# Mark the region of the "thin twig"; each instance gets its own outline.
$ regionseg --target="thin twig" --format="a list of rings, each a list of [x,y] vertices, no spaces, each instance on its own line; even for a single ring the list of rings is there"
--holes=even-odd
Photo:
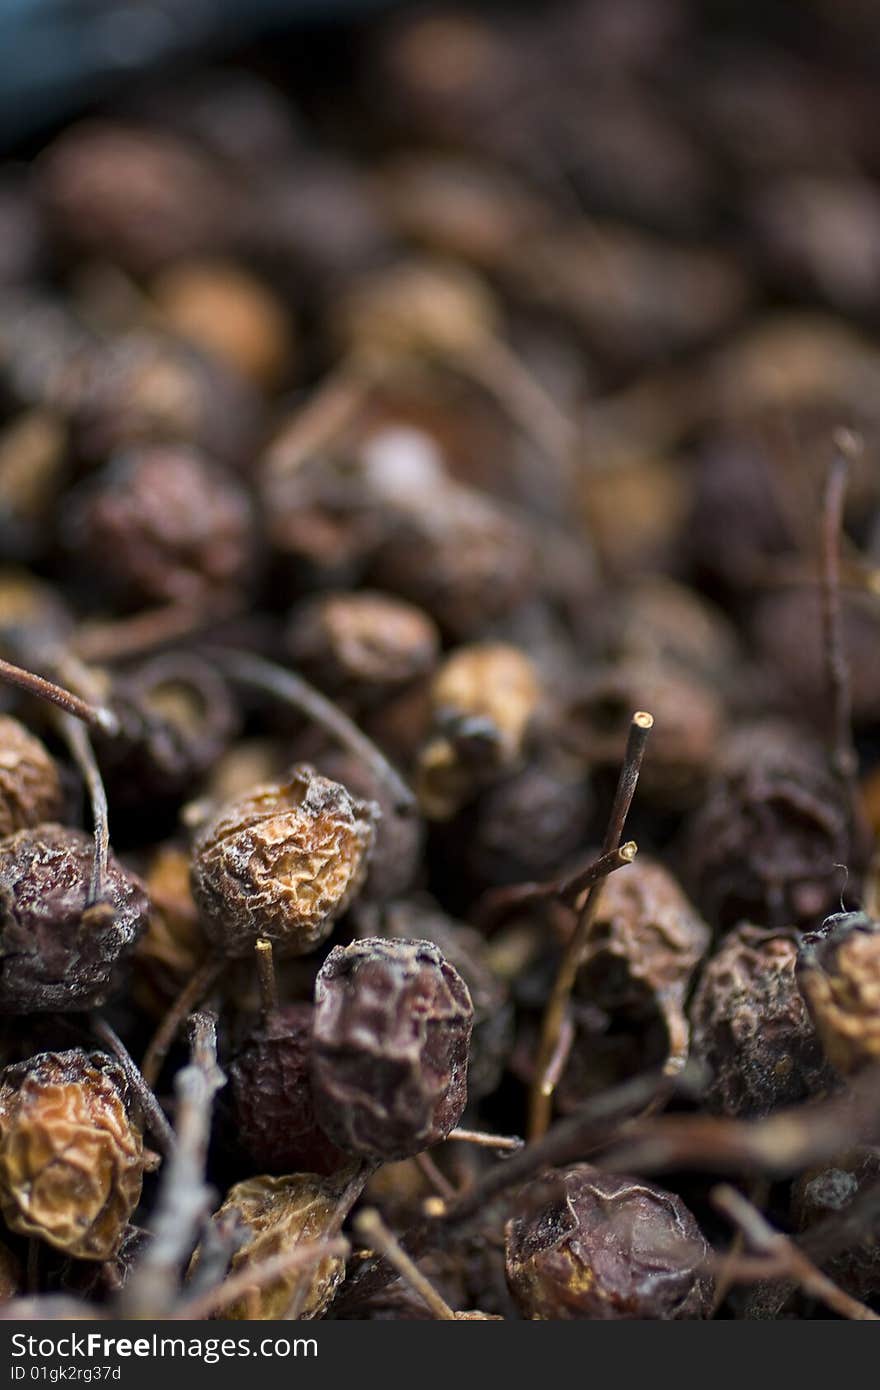
[[[175,1076],[176,1110],[176,1144],[164,1170],[153,1222],[153,1236],[122,1294],[121,1305],[126,1316],[134,1318],[161,1318],[169,1313],[177,1298],[182,1267],[194,1247],[202,1221],[213,1205],[216,1196],[204,1179],[214,1096],[227,1080],[217,1064],[216,1016],[203,1012],[191,1016],[191,1061]]]
[[[284,477],[293,474],[304,460],[323,449],[354,422],[376,382],[380,369],[359,359],[351,358],[341,364],[322,381],[315,392],[271,445],[267,457],[267,471],[270,477]]]
[[[305,1271],[328,1258],[346,1258],[350,1252],[350,1243],[340,1236],[332,1239],[319,1239],[302,1244],[291,1250],[284,1251],[233,1275],[217,1286],[182,1304],[179,1310],[169,1315],[174,1319],[198,1320],[210,1317],[245,1295],[252,1289],[258,1292],[283,1276],[301,1268]]]
[[[212,646],[202,648],[206,655],[219,664],[230,679],[263,691],[299,710],[335,738],[368,766],[389,789],[399,811],[410,811],[415,804],[414,794],[375,743],[335,704],[296,674],[272,662],[244,651]]]
[[[0,658],[0,681],[13,686],[32,696],[55,706],[91,727],[111,736],[118,733],[118,721],[113,711],[106,707],[92,704],[60,685],[21,667]]]
[[[81,723],[70,714],[65,713],[58,716],[58,722],[62,736],[75,763],[85,783],[89,797],[93,824],[94,846],[93,870],[87,902],[91,906],[104,901],[104,888],[106,884],[109,849],[109,814],[106,790],[88,733]]]
[[[479,349],[452,361],[452,365],[489,391],[517,427],[552,460],[570,465],[577,440],[577,428],[545,388],[502,339],[492,337],[481,340]]]
[[[92,1031],[109,1048],[119,1061],[142,1109],[147,1126],[163,1156],[168,1157],[174,1146],[174,1133],[157,1099],[124,1044],[110,1024],[94,1014],[90,1019]]]
[[[264,1022],[273,1014],[277,1012],[279,1002],[278,998],[277,979],[275,974],[272,942],[261,937],[256,943],[255,948],[262,1018]]]
[[[530,1097],[529,1136],[534,1140],[546,1133],[550,1121],[556,1084],[550,1071],[578,970],[600,899],[604,876],[589,886],[577,923],[564,951],[544,1015],[534,1081]],[[603,856],[611,856],[613,851],[619,848],[627,815],[635,792],[648,740],[654,721],[649,713],[639,710],[632,718],[625,752],[602,848]]]
[[[455,1320],[455,1312],[418,1268],[382,1220],[378,1211],[371,1208],[358,1213],[353,1222],[354,1230],[363,1241],[393,1265],[401,1277],[422,1300],[436,1319]]]
[[[840,550],[846,489],[850,462],[858,453],[860,442],[847,431],[839,430],[834,435],[835,452],[829,469],[823,498],[821,559],[822,571],[822,611],[823,645],[831,711],[831,758],[833,769],[849,793],[853,793],[858,761],[853,745],[850,679],[843,629],[840,599]]]
[[[431,1186],[444,1202],[454,1199],[456,1195],[456,1190],[427,1152],[422,1152],[414,1156],[413,1161]]]
[[[146,1050],[141,1065],[141,1071],[147,1085],[152,1088],[156,1085],[165,1059],[185,1018],[205,997],[221,973],[225,965],[224,958],[217,956],[209,956],[201,964],[183,987],[160,1022]]]
[[[482,931],[494,931],[511,914],[523,908],[554,898],[572,907],[589,887],[617,869],[634,861],[638,848],[634,841],[629,841],[593,860],[581,870],[564,878],[513,885],[490,890],[481,897],[476,909],[477,923]]]
[[[231,604],[209,610],[176,603],[171,603],[111,621],[87,623],[77,630],[72,643],[74,654],[84,661],[103,664],[127,660],[214,627],[218,621],[232,617],[236,610]]]
[[[742,1194],[732,1187],[723,1185],[714,1189],[711,1195],[713,1205],[733,1222],[743,1234],[749,1246],[759,1254],[767,1257],[771,1272],[766,1277],[775,1278],[787,1276],[797,1283],[806,1294],[822,1302],[842,1317],[855,1320],[880,1320],[880,1316],[841,1289],[808,1259],[791,1239],[771,1226],[757,1208]],[[735,1276],[739,1267],[734,1266]]]
[[[505,1136],[459,1128],[455,1128],[446,1137],[448,1141],[459,1141],[501,1152],[512,1152],[520,1150],[524,1145],[524,1140],[517,1136]]]

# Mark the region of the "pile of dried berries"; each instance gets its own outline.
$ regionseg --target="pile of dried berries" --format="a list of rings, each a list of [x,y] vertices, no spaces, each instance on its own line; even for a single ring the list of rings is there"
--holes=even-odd
[[[878,29],[860,0],[699,8],[678,0],[560,0],[540,5],[422,7],[355,29],[318,77],[293,46],[173,82],[156,77],[0,167],[0,1307],[4,1316],[393,1319],[874,1318],[880,1316],[880,151]]]

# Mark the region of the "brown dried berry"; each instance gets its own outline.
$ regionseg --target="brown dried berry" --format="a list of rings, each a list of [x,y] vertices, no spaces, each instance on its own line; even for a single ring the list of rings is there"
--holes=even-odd
[[[372,582],[378,587],[399,595],[425,609],[452,640],[465,640],[477,635],[493,622],[512,613],[535,590],[535,540],[521,521],[490,496],[450,483],[431,491],[429,507],[423,494],[416,505],[399,506],[393,529],[383,539],[369,574]]]
[[[863,912],[832,915],[820,929],[803,937],[798,962],[797,978],[826,1054],[833,1065],[845,1075],[878,1061],[880,1057],[880,924]]]
[[[290,1176],[259,1176],[240,1182],[230,1189],[214,1220],[237,1218],[247,1239],[231,1260],[230,1274],[235,1275],[272,1257],[295,1249],[297,1245],[317,1240],[327,1235],[334,1222],[341,1191],[340,1183],[307,1172]],[[320,1318],[330,1303],[345,1272],[345,1262],[338,1256],[328,1256],[310,1270],[292,1270],[259,1290],[256,1316],[261,1320],[284,1317],[304,1278],[309,1282],[299,1316],[305,1319]],[[223,1317],[230,1319],[251,1319],[254,1315],[248,1300],[241,1300],[225,1307]]]
[[[225,681],[207,662],[182,653],[167,653],[130,668],[114,679],[109,703],[120,724],[115,737],[96,739],[96,750],[113,807],[139,807],[177,801],[191,794],[220,758],[235,733],[239,718]]]
[[[333,949],[319,972],[315,988],[314,1045],[312,1071],[315,1111],[319,1124],[339,1146],[358,1155],[385,1160],[410,1156],[442,1140],[459,1121],[467,1101],[467,1064],[473,1012],[469,991],[459,975],[431,942],[371,938]]]
[[[57,766],[43,744],[18,721],[8,716],[0,715],[0,838],[59,816],[62,808],[62,793]]]
[[[76,250],[106,258],[139,275],[175,259],[213,247],[229,233],[230,193],[208,163],[180,141],[156,130],[101,121],[85,121],[66,130],[43,155],[38,168],[37,191],[57,233]]]
[[[430,941],[461,976],[469,992],[473,1008],[473,1022],[468,1055],[467,1088],[469,1102],[474,1102],[492,1093],[500,1081],[512,1045],[514,1017],[507,986],[490,966],[484,939],[477,931],[447,916],[426,899],[392,905],[385,913],[385,932],[389,937],[418,938]]]
[[[832,1088],[836,1080],[824,1060],[818,1036],[802,999],[795,976],[797,944],[793,933],[741,926],[730,932],[705,968],[690,1006],[693,1056],[706,1063],[711,1073],[705,1097],[710,1110],[749,1117],[765,1115],[782,1106],[792,1104]]]
[[[524,652],[508,644],[488,642],[461,647],[451,653],[435,675],[431,689],[434,733],[420,752],[417,779],[419,802],[429,819],[449,819],[479,788],[519,763],[529,727],[537,713],[542,695],[541,681],[535,665]]]
[[[373,839],[374,805],[354,799],[342,785],[320,776],[305,764],[292,770],[287,782],[265,784],[222,807],[197,834],[193,849],[192,889],[209,937],[227,956],[249,955],[260,937],[270,940],[280,954],[297,955],[312,951],[323,941],[363,883]]]
[[[845,1222],[853,1202],[876,1190],[880,1174],[880,1152],[875,1148],[861,1148],[841,1155],[831,1167],[811,1169],[800,1175],[793,1185],[791,1198],[792,1216],[796,1229],[807,1233],[804,1242],[809,1255],[810,1229],[827,1221],[836,1224]],[[855,1297],[864,1300],[880,1294],[880,1226],[875,1218],[860,1223],[861,1240],[855,1237],[850,1245],[838,1254],[821,1259],[821,1266],[834,1281]]]
[[[179,340],[141,329],[113,337],[91,351],[76,390],[70,390],[73,436],[78,451],[88,462],[103,461],[133,447],[142,445],[187,444],[225,463],[243,465],[255,444],[258,410],[256,399],[248,384],[215,357],[207,357]]]
[[[94,850],[93,838],[80,831],[52,823],[17,832],[0,843],[0,1013],[22,1013],[90,1009],[100,1006],[118,986],[118,969],[147,925],[148,900],[142,883],[110,854],[100,902],[91,903]]]
[[[497,310],[486,283],[462,266],[426,260],[397,263],[358,282],[338,309],[339,332],[346,346],[358,353],[391,357],[420,355],[454,361],[479,351],[496,327]]]
[[[641,1059],[643,1068],[661,1065],[670,1073],[683,1068],[689,1052],[689,1031],[683,1007],[693,972],[708,948],[712,934],[670,874],[659,864],[641,855],[634,863],[610,876],[604,886],[594,923],[580,964],[575,987],[576,997],[601,1013],[601,1028],[596,1017],[595,1036],[590,1036],[586,1046],[586,1067],[595,1071],[597,1087],[614,1077],[614,1056],[631,1057],[640,1044],[649,1054]]]
[[[617,770],[622,761],[631,711],[644,707],[655,715],[655,731],[640,780],[640,793],[665,809],[692,805],[703,793],[725,726],[725,710],[721,693],[703,679],[668,661],[646,661],[637,664],[633,661],[607,666],[581,680],[567,706],[564,734],[567,744],[595,769]]]
[[[743,727],[732,735],[719,762],[718,775],[703,804],[692,815],[686,828],[683,864],[694,896],[709,923],[722,931],[743,920],[766,926],[814,926],[840,896],[840,864],[850,868],[849,891],[857,893],[864,852],[858,825],[851,829],[852,812],[829,770],[824,750],[790,726],[769,721]]]
[[[123,1071],[102,1053],[87,1054],[77,1049],[59,1053],[45,1053],[5,1070],[0,1081],[0,1206],[8,1226],[20,1234],[39,1237],[75,1258],[106,1261],[115,1255],[125,1234],[127,1223],[139,1200],[145,1163],[141,1131],[127,1110],[128,1093]]]
[[[551,1184],[549,1200],[527,1187],[521,1200],[531,1199],[529,1214],[511,1219],[506,1228],[507,1282],[523,1316],[533,1319],[637,1319],[670,1320],[708,1316],[713,1283],[704,1266],[711,1251],[695,1220],[678,1196],[637,1179],[599,1172],[584,1164],[559,1173],[549,1173],[532,1185]]]
[[[310,1172],[329,1176],[349,1164],[351,1157],[337,1148],[317,1125],[311,1091],[312,1005],[296,1002],[274,1011],[250,1032],[228,1066],[232,1094],[233,1118],[238,1140],[254,1166],[268,1173]]]
[[[565,861],[585,844],[593,805],[593,793],[580,763],[560,756],[540,755],[518,771],[489,787],[452,824],[451,830],[461,850],[472,884],[478,889],[550,878],[558,873]]]
[[[393,597],[367,591],[324,594],[303,602],[292,613],[287,626],[286,647],[294,664],[309,679],[332,695],[347,697],[359,705],[373,703],[431,671],[439,655],[439,637],[432,619],[413,605]]]
[[[87,483],[78,496],[71,523],[70,544],[87,573],[109,581],[122,597],[147,602],[193,604],[234,596],[249,580],[254,560],[251,504],[244,488],[218,464],[191,449],[180,445],[138,448],[117,459]]]

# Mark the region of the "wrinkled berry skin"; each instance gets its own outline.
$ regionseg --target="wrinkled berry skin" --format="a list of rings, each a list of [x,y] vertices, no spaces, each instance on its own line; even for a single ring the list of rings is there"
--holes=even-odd
[[[294,767],[287,782],[261,785],[245,796],[225,804],[201,830],[194,843],[191,884],[207,935],[227,956],[249,955],[259,937],[269,940],[280,954],[297,955],[312,951],[325,939],[362,884],[373,839],[374,807],[353,798],[343,786],[317,775],[310,766]]]
[[[295,1003],[280,1008],[250,1032],[228,1067],[237,1138],[258,1171],[280,1174],[306,1171],[328,1176],[342,1168],[351,1160],[323,1134],[315,1119],[310,1077],[313,1008],[307,1003]]]
[[[880,924],[863,912],[836,914],[828,918],[819,930],[803,936],[798,963],[798,982],[829,1060],[842,1074],[851,1074],[880,1060]]]
[[[18,721],[8,716],[0,715],[0,837],[5,837],[21,829],[54,819],[62,812],[62,793],[57,766],[42,743]]]
[[[252,509],[246,492],[239,482],[212,460],[183,445],[151,445],[133,449],[113,461],[83,487],[74,509],[71,542],[84,569],[110,583],[124,598],[144,603],[198,603],[237,593],[247,582],[253,563]]]
[[[743,920],[767,927],[814,927],[839,897],[841,888],[840,864],[849,865],[848,891],[857,893],[864,852],[859,827],[828,767],[823,749],[788,725],[770,721],[740,728],[730,739],[714,783],[702,805],[694,813],[687,827],[682,861],[695,899],[709,923],[723,931]]]
[[[13,1014],[98,1008],[115,989],[117,969],[147,925],[148,899],[141,882],[110,854],[102,901],[89,906],[94,848],[90,835],[52,823],[20,831],[0,842],[0,1012]]]
[[[692,1054],[708,1065],[711,1073],[705,1100],[712,1111],[744,1117],[759,1117],[832,1088],[836,1078],[826,1065],[818,1037],[795,980],[797,947],[793,934],[742,925],[730,932],[705,968],[691,1003]]]
[[[466,1106],[468,1053],[473,1015],[470,993],[460,976],[431,942],[369,938],[332,950],[316,979],[312,1075],[315,1109],[319,1124],[334,1141],[351,1153],[383,1161],[411,1156],[442,1140],[458,1122]]]
[[[506,1227],[507,1282],[522,1315],[539,1320],[595,1319],[600,1320],[632,1319],[671,1320],[706,1317],[711,1303],[712,1280],[700,1263],[711,1252],[693,1216],[676,1195],[637,1179],[599,1172],[581,1164],[560,1174],[544,1175],[552,1181],[558,1177],[557,1192],[543,1206],[524,1217],[514,1217]]]
[[[239,1183],[230,1189],[214,1220],[236,1218],[245,1235],[245,1241],[232,1258],[229,1272],[233,1275],[294,1248],[297,1244],[317,1240],[329,1234],[342,1188],[338,1183],[310,1173],[300,1173],[290,1176],[257,1176]],[[283,1318],[304,1276],[309,1280],[300,1315],[304,1319],[319,1318],[331,1302],[345,1271],[344,1260],[332,1255],[309,1270],[291,1270],[260,1290],[257,1308],[258,1320]],[[247,1299],[240,1299],[225,1309],[223,1317],[234,1320],[250,1319],[253,1315]]]
[[[128,1220],[140,1199],[144,1164],[142,1134],[127,1112],[127,1088],[123,1072],[108,1056],[75,1049],[60,1053],[45,1053],[5,1070],[0,1081],[0,1206],[8,1226],[20,1234],[40,1237],[54,1247],[80,1259],[105,1261],[115,1255],[124,1237]]]

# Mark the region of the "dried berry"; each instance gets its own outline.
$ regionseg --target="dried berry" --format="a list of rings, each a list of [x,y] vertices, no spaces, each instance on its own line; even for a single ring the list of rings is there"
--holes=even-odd
[[[701,678],[669,663],[648,661],[638,664],[631,662],[607,666],[581,680],[568,704],[563,729],[565,742],[595,769],[618,769],[622,760],[629,717],[633,709],[643,707],[653,711],[657,729],[640,780],[640,792],[665,809],[692,805],[703,793],[725,726],[725,710],[721,693]]]
[[[0,842],[0,1013],[22,1013],[90,1009],[101,1005],[118,986],[119,967],[146,926],[149,904],[141,882],[110,854],[100,902],[91,899],[94,852],[93,838],[80,831],[49,823],[20,831]]]
[[[488,787],[450,826],[474,887],[480,888],[551,878],[586,841],[593,804],[592,790],[580,764],[561,756],[539,755],[518,771]]]
[[[468,1101],[472,1104],[493,1092],[501,1079],[513,1038],[513,1010],[506,985],[490,965],[485,941],[477,931],[445,915],[427,899],[413,902],[405,902],[390,906],[385,915],[385,930],[390,938],[419,938],[432,942],[461,977],[467,987],[473,1007],[473,1022],[468,1054],[467,1087]]]
[[[524,1317],[535,1319],[645,1319],[668,1320],[708,1316],[713,1283],[704,1265],[711,1251],[693,1216],[678,1196],[636,1179],[598,1172],[583,1164],[556,1175],[551,1173],[544,1180],[557,1190],[547,1200],[527,1187],[521,1201],[532,1198],[529,1214],[511,1219],[506,1228],[507,1270],[508,1285]]]
[[[373,838],[374,806],[354,799],[343,786],[317,775],[303,764],[293,770],[285,783],[259,785],[248,795],[225,804],[198,833],[193,849],[192,889],[209,937],[226,955],[249,955],[260,937],[271,941],[280,954],[301,955],[318,947],[362,885]]]
[[[315,1241],[328,1234],[334,1222],[341,1189],[339,1182],[308,1173],[282,1177],[260,1176],[243,1181],[231,1188],[214,1219],[237,1218],[247,1239],[232,1258],[230,1273],[235,1274],[262,1263],[270,1257],[293,1250],[298,1244]],[[319,1318],[329,1305],[345,1271],[344,1261],[339,1256],[327,1256],[310,1271],[293,1270],[259,1291],[257,1318],[262,1319],[284,1318],[304,1278],[309,1281],[299,1316],[305,1319]],[[241,1300],[224,1309],[224,1318],[247,1319],[253,1316],[247,1301]]]
[[[705,1100],[713,1111],[736,1115],[759,1116],[833,1088],[836,1079],[824,1061],[819,1039],[802,998],[795,976],[797,944],[793,933],[741,926],[730,932],[705,968],[690,1006],[693,1056],[707,1064],[710,1074]]]
[[[254,560],[251,509],[246,490],[216,463],[184,446],[142,447],[115,460],[88,483],[78,497],[72,521],[71,545],[86,571],[110,582],[122,596],[148,602],[174,602],[193,605],[236,595],[249,579]]]
[[[850,867],[849,890],[856,893],[864,853],[859,828],[852,829],[852,811],[828,768],[824,750],[787,724],[768,722],[739,728],[731,737],[719,761],[717,777],[702,805],[693,814],[686,829],[683,863],[693,894],[708,921],[722,931],[742,920],[765,926],[815,925],[841,894],[840,864]]]
[[[683,1006],[692,976],[709,945],[711,933],[669,873],[660,864],[640,855],[633,864],[608,877],[581,962],[575,987],[576,997],[601,1014],[601,1020],[592,1014],[593,1029],[583,1033],[579,1049],[587,1054],[580,1060],[586,1071],[594,1070],[593,1086],[623,1077],[615,1074],[615,1057],[624,1059],[623,1076],[658,1064],[672,1074],[682,1068],[688,1057],[689,1032]],[[631,1070],[626,1065],[641,1044],[647,1054]]]
[[[57,766],[42,743],[15,719],[0,714],[0,839],[19,830],[52,820],[61,813],[62,795]]]
[[[369,574],[373,583],[424,608],[453,640],[465,640],[480,633],[491,623],[512,613],[535,588],[535,547],[533,537],[521,520],[487,495],[451,484],[434,489],[429,507],[422,496],[417,504],[401,505],[392,530],[383,539]]]
[[[876,1188],[880,1175],[880,1156],[876,1148],[861,1148],[841,1155],[831,1167],[806,1170],[793,1185],[791,1198],[792,1218],[796,1229],[805,1232],[808,1253],[811,1228],[828,1220],[834,1223],[844,1221],[853,1202]],[[880,1293],[880,1232],[876,1218],[863,1226],[864,1239],[855,1240],[837,1255],[821,1260],[822,1267],[835,1282],[856,1298],[869,1299]]]
[[[73,438],[78,452],[90,462],[107,460],[127,449],[142,445],[186,444],[233,466],[245,463],[255,442],[257,406],[248,384],[215,357],[208,357],[176,339],[143,330],[113,337],[90,352],[75,389],[71,389]]]
[[[20,1234],[38,1237],[75,1258],[104,1261],[113,1257],[121,1245],[129,1219],[140,1198],[145,1161],[141,1131],[128,1112],[126,1079],[120,1068],[103,1054],[74,1051],[45,1053],[5,1070],[0,1081],[0,1203],[7,1225]]]
[[[318,974],[315,989],[314,1043],[312,1076],[316,1116],[320,1125],[336,1143],[352,1153],[385,1160],[410,1156],[442,1140],[459,1121],[467,1100],[467,1064],[473,1009],[466,985],[436,947],[424,941],[366,939],[332,950]]]
[[[359,705],[373,703],[431,671],[439,654],[439,638],[432,620],[412,604],[381,594],[362,591],[354,593],[329,593],[305,601],[294,610],[288,622],[286,644],[293,663],[309,679],[330,694],[347,697]]]
[[[156,130],[89,120],[66,130],[43,155],[38,172],[37,190],[58,235],[72,247],[113,261],[138,274],[178,258],[213,247],[229,232],[230,193],[208,163],[182,143]]]
[[[302,1172],[330,1175],[344,1168],[351,1158],[336,1147],[316,1124],[311,1088],[312,1005],[297,1002],[275,1010],[250,1031],[228,1067],[232,1091],[233,1115],[237,1138],[253,1165],[261,1171],[280,1174]]]
[[[121,807],[144,806],[179,801],[192,792],[215,765],[234,735],[239,717],[225,682],[212,666],[194,656],[170,652],[130,668],[114,680],[109,703],[120,724],[118,734],[97,741],[97,753],[112,805]]]
[[[540,678],[533,662],[523,651],[503,643],[484,643],[458,648],[445,661],[434,677],[431,688],[434,734],[420,752],[417,783],[419,798],[424,811],[431,819],[447,819],[484,784],[495,779],[499,773],[519,763],[529,725],[537,713],[542,694]]]
[[[411,889],[420,869],[424,837],[424,825],[414,805],[400,806],[386,782],[382,781],[370,767],[351,754],[337,748],[320,753],[314,760],[319,772],[346,787],[354,795],[377,806],[379,813],[375,823],[373,844],[370,851],[366,877],[359,896],[365,904],[380,904],[398,898]]]
[[[339,333],[349,348],[365,355],[421,355],[455,361],[478,352],[495,329],[497,312],[486,283],[461,266],[425,261],[400,262],[358,282],[338,310]]]
[[[161,315],[170,331],[204,351],[225,361],[236,371],[259,386],[270,387],[278,383],[288,365],[292,346],[289,325],[279,303],[258,279],[236,264],[222,261],[196,261],[176,264],[162,273],[153,285],[153,294]]]
[[[849,1074],[880,1059],[880,924],[863,912],[837,914],[826,919],[819,930],[806,934],[802,939],[797,976],[799,985],[828,1058],[841,1073]]]

